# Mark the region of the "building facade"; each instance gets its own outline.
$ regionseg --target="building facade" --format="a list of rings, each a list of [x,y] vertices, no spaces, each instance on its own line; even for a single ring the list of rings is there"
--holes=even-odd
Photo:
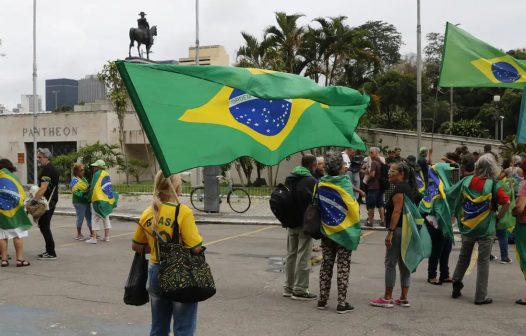
[[[21,101],[19,109],[18,107],[18,112],[21,113],[35,112],[34,105],[34,101],[33,96],[32,94],[29,94],[25,95],[21,95]],[[37,100],[38,108],[37,112],[41,112],[42,110],[42,103],[41,96],[37,94]]]
[[[104,84],[102,81],[98,80],[96,75],[87,75],[86,77],[78,81],[78,104],[92,103],[98,100],[102,100],[106,98],[106,89]]]
[[[77,80],[63,78],[59,79],[49,79],[45,81],[46,101],[46,111],[54,111],[61,108],[68,107],[74,108],[72,107],[78,103],[79,93],[79,84]]]
[[[208,46],[201,46],[199,49],[199,65],[219,65],[226,66],[230,65],[229,62],[229,56],[226,52],[225,48],[220,45],[212,45]],[[196,47],[189,47],[189,56],[184,58],[179,58],[179,65],[191,65],[195,64],[196,58]]]

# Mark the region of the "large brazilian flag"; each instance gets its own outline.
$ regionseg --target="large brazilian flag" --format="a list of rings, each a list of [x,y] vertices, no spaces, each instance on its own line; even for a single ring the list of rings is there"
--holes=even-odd
[[[340,176],[325,176],[321,178],[317,189],[319,201],[321,220],[321,230],[323,235],[349,250],[356,250],[360,240],[361,229],[360,224],[360,208],[358,203],[353,196],[352,184],[348,175]]]
[[[266,165],[274,165],[287,156],[305,149],[323,146],[338,146],[365,149],[365,145],[354,131],[369,102],[369,96],[347,87],[322,87],[306,77],[266,70],[216,66],[190,66],[151,64],[139,64],[121,61],[116,62],[119,71],[164,174],[168,175],[195,167],[224,164],[242,156],[249,156]]]
[[[14,229],[17,228],[22,230],[26,230],[32,226],[31,221],[24,210],[25,192],[18,178],[7,169],[2,169],[0,172],[0,228],[4,230]]]
[[[404,201],[402,217],[402,230],[401,255],[405,265],[410,272],[415,272],[419,264],[424,258],[428,258],[431,254],[432,244],[430,236],[426,226],[424,224],[424,220],[420,215],[418,209],[411,199],[404,195]]]
[[[520,223],[515,228],[515,239],[516,257],[526,280],[526,224]]]
[[[452,168],[448,163],[438,163],[428,168],[428,181],[427,188],[419,205],[419,210],[421,214],[430,215],[436,218],[439,230],[440,230],[445,238],[454,241],[453,231],[451,219],[452,215],[449,205],[446,198],[446,190],[450,188],[452,184],[450,171]]]
[[[93,207],[94,211],[102,217],[106,217],[112,213],[113,209],[117,206],[118,198],[118,194],[115,192],[113,190],[110,177],[108,173],[105,169],[97,170],[92,179],[90,190],[91,190],[91,200]]]
[[[448,22],[446,30],[439,82],[439,87],[503,87],[521,89],[526,86],[526,61],[516,59],[496,48],[478,39],[467,32]]]

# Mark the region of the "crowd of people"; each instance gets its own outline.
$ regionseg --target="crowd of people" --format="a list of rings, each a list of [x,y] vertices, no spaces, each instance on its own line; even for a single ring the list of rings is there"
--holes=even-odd
[[[523,173],[526,168],[526,154],[515,155],[509,160],[504,160],[499,168],[499,157],[486,145],[483,153],[471,152],[464,145],[442,157],[439,163],[432,163],[432,151],[422,146],[417,156],[402,157],[400,148],[389,151],[387,157],[382,157],[379,147],[370,147],[368,156],[364,157],[358,150],[348,148],[341,152],[330,151],[317,158],[309,154],[302,157],[301,166],[295,167],[285,182],[293,192],[297,220],[293,223],[284,223],[287,230],[287,252],[283,296],[298,300],[317,300],[317,308],[322,310],[327,308],[334,264],[337,263],[337,278],[338,294],[336,311],[343,314],[355,308],[346,300],[352,251],[356,250],[359,241],[354,230],[333,229],[350,218],[360,218],[359,207],[353,206],[352,202],[365,203],[368,216],[362,226],[372,227],[376,208],[380,218],[380,225],[387,229],[385,263],[385,290],[382,296],[369,300],[372,306],[390,308],[395,306],[410,307],[408,295],[412,270],[408,269],[402,257],[402,223],[404,200],[409,199],[417,208],[430,236],[431,246],[428,258],[428,283],[432,285],[452,284],[451,297],[456,298],[462,295],[463,278],[470,263],[474,245],[478,244],[478,265],[474,303],[478,305],[490,304],[493,300],[488,295],[489,262],[498,258],[492,254],[493,243],[497,238],[500,249],[500,263],[507,264],[512,262],[508,254],[508,240],[513,240],[513,228],[517,225],[526,225],[526,184]],[[302,231],[302,213],[313,203],[319,204],[322,229],[321,247],[322,257],[319,278],[319,296],[309,290],[309,273],[311,266],[312,238]],[[452,273],[449,268],[449,258],[454,243],[453,225],[459,230],[461,239],[460,255]],[[392,293],[395,286],[397,265],[400,273],[401,295],[395,298]],[[339,195],[332,198],[321,190],[333,183]],[[437,207],[447,209],[447,216],[437,213]],[[515,303],[526,306],[526,298],[520,298]],[[326,225],[332,225],[332,231],[325,229]],[[383,182],[386,170],[388,183]],[[346,226],[354,227],[351,220]],[[516,196],[516,207],[513,201]]]

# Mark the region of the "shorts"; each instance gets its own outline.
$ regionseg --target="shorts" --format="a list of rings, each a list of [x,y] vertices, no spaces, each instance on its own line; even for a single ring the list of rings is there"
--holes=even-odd
[[[366,209],[383,208],[384,206],[384,192],[380,190],[376,189],[371,190],[369,189],[367,193],[366,200]]]
[[[108,229],[112,229],[111,225],[109,215],[105,218],[99,215],[92,207],[92,230],[96,230],[97,231],[103,229],[101,228]]]
[[[15,229],[9,229],[3,230],[5,229],[0,229],[0,239],[4,239],[23,238],[28,237],[28,231],[26,230],[22,230],[18,228],[13,228]]]

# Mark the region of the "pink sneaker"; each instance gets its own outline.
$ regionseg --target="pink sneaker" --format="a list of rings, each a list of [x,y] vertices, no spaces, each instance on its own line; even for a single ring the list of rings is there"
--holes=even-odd
[[[410,307],[410,304],[408,300],[406,299],[402,300],[401,298],[396,298],[394,302],[398,305],[402,307]]]
[[[387,308],[392,308],[394,307],[393,300],[386,300],[385,298],[381,297],[379,298],[373,299],[369,301],[369,302],[371,306]]]

